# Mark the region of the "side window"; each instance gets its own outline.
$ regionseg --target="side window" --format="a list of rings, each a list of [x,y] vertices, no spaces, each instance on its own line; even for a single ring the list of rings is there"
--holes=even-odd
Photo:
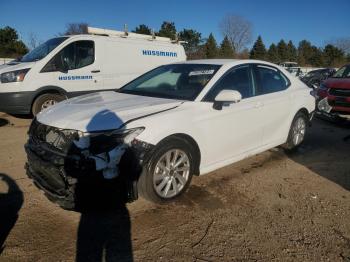
[[[257,79],[258,81],[258,85],[259,95],[267,94],[282,91],[288,88],[288,87],[290,83],[289,81],[279,70],[272,67],[258,65],[255,70]]]
[[[224,90],[235,90],[241,93],[243,99],[251,97],[255,95],[255,91],[250,67],[251,66],[247,65],[245,66],[241,66],[237,68],[232,69],[230,72],[223,76],[209,92],[205,98],[205,101],[213,101],[220,91]]]
[[[83,40],[81,41],[77,41],[70,44],[65,47],[50,60],[45,66],[41,72],[49,72],[60,71],[60,68],[64,68],[68,70],[72,70],[81,68],[89,65],[94,63],[95,58],[95,54],[94,41]]]
[[[79,41],[77,42],[76,43],[76,54],[75,69],[81,68],[91,64],[94,62],[95,55],[94,52],[94,42],[92,41]]]

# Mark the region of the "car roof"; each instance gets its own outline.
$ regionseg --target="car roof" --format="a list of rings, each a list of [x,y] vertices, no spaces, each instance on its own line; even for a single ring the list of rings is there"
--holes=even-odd
[[[259,63],[274,66],[278,66],[278,65],[268,62],[260,60],[246,59],[201,59],[197,60],[191,60],[180,62],[175,63],[178,64],[200,64],[219,65],[234,65],[250,63]]]

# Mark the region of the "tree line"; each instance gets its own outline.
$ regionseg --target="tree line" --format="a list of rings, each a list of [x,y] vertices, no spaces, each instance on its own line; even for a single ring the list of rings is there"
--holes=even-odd
[[[250,49],[248,48],[252,42],[252,24],[244,18],[237,15],[229,14],[223,17],[219,25],[219,29],[224,39],[219,44],[211,32],[207,38],[203,37],[201,33],[191,28],[185,28],[179,31],[177,29],[174,22],[164,21],[161,25],[159,30],[155,31],[145,24],[141,24],[133,29],[132,32],[148,35],[153,35],[170,38],[174,40],[184,41],[183,45],[187,55],[188,59],[234,58],[245,59],[257,59],[269,61],[275,63],[287,61],[296,62],[302,66],[327,67],[338,67],[350,61],[350,38],[336,39],[328,43],[322,48],[316,46],[307,40],[300,41],[296,47],[291,40],[287,41],[282,39],[277,43],[272,43],[267,49],[261,36],[258,37]],[[0,29],[0,57],[14,57],[22,55],[28,52],[28,48],[18,37],[16,30],[8,26]],[[66,26],[66,30],[58,35],[64,35],[83,34],[87,33],[88,23],[69,23]],[[33,45],[30,40],[29,46],[34,47],[37,45]]]
[[[232,15],[228,15],[224,17],[219,26],[220,30],[224,37],[222,42],[219,45],[211,32],[208,38],[202,38],[201,33],[193,29],[184,29],[181,31],[177,31],[174,22],[163,22],[158,32],[153,32],[147,25],[143,24],[136,27],[132,32],[149,35],[154,34],[158,36],[168,37],[174,40],[176,39],[185,41],[184,46],[188,59],[236,58],[243,59],[258,59],[278,63],[287,61],[292,62],[296,62],[301,66],[326,67],[339,67],[346,63],[350,62],[350,39],[345,38],[336,40],[331,43],[326,44],[324,48],[317,47],[307,40],[300,41],[296,47],[291,40],[287,41],[282,39],[277,43],[272,43],[267,49],[260,35],[249,50],[247,47],[251,40],[252,31],[250,23],[241,17]]]
[[[299,42],[298,47],[296,47],[290,39],[288,42],[282,39],[276,44],[272,43],[267,50],[264,44],[261,36],[258,37],[249,53],[251,59],[255,59],[266,60],[275,63],[286,61],[298,62],[299,65],[303,66],[326,67],[337,67],[341,66],[347,62],[350,62],[350,54],[346,54],[343,50],[331,44],[327,44],[324,48],[319,48],[313,45],[307,40],[303,40]]]

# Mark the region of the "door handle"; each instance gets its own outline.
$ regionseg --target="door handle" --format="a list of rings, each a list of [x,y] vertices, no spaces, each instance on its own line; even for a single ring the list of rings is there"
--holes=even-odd
[[[101,71],[99,70],[92,70],[91,73],[99,73]]]

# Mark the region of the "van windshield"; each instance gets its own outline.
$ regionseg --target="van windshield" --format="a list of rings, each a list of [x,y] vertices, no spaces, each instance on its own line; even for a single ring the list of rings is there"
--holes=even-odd
[[[193,101],[203,89],[209,81],[215,74],[220,67],[220,65],[205,64],[174,64],[170,65],[161,66],[143,75],[122,87],[118,92],[132,94],[155,97],[174,99],[188,100]]]
[[[45,57],[54,49],[69,37],[58,37],[49,40],[37,47],[27,54],[18,60],[18,62],[34,62],[42,59]]]

